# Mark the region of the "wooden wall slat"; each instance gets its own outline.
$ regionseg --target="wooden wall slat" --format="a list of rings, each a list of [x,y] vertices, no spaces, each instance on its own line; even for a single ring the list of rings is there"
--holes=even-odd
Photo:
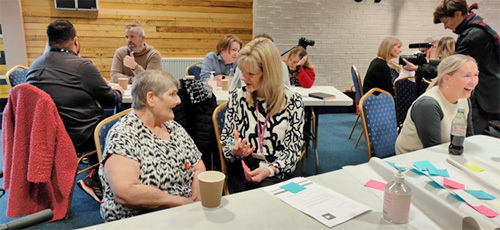
[[[49,23],[58,19],[63,19],[71,21],[77,30],[81,46],[81,55],[94,63],[105,77],[109,79],[109,73],[114,53],[117,48],[126,45],[124,37],[124,26],[128,24],[142,24],[146,34],[146,43],[152,45],[165,57],[203,57],[209,52],[214,50],[218,40],[227,34],[235,34],[246,43],[252,39],[253,15],[253,0],[114,0],[99,0],[99,11],[79,11],[57,10],[52,0],[22,0],[22,6],[29,65],[44,52],[47,40],[46,35],[46,28]]]

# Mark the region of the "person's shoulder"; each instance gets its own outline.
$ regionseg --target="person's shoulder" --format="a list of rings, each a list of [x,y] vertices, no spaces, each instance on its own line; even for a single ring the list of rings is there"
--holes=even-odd
[[[130,111],[130,112],[126,114],[117,121],[113,127],[114,130],[117,131],[130,134],[137,131],[138,127],[141,123],[137,116],[135,114],[133,110]]]
[[[286,97],[290,101],[301,101],[303,100],[301,95],[299,95],[301,94],[292,90],[288,87],[285,86],[284,92]]]
[[[436,98],[433,97],[429,95],[424,95],[422,96],[416,100],[413,107],[420,110],[424,111],[428,111],[431,109],[441,108]]]
[[[208,58],[216,58],[217,57],[217,53],[214,51],[210,51],[212,52],[207,53],[205,57]]]
[[[127,55],[128,53],[128,46],[122,46],[118,48],[117,48],[115,52],[115,56],[118,55]]]
[[[232,99],[233,98],[246,97],[247,90],[246,92],[246,86],[242,86],[244,87],[237,88],[229,92]]]
[[[160,55],[160,53],[156,48],[155,50],[154,46],[146,44],[147,49],[149,53],[157,55]]]

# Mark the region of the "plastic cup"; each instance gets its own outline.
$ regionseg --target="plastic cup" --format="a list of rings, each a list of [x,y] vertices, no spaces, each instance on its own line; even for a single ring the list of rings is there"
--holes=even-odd
[[[221,89],[224,91],[228,91],[229,89],[229,80],[227,79],[222,79],[221,82]]]
[[[128,86],[129,78],[118,78],[118,82],[121,87],[125,90],[126,90]]]
[[[198,177],[200,186],[201,198],[201,202],[203,207],[208,208],[216,208],[220,206],[223,188],[225,176],[226,175],[218,171],[207,171],[199,174]]]

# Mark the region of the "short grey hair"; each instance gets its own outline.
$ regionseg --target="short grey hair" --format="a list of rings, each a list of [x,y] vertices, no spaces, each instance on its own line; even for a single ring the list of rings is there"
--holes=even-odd
[[[140,25],[136,24],[128,24],[130,25],[126,25],[125,28],[127,30],[131,29],[132,28],[137,28],[138,32],[138,35],[141,37],[145,36],[145,33],[143,29]]]
[[[132,100],[132,108],[137,110],[141,109],[147,105],[147,93],[152,92],[156,96],[161,98],[163,93],[175,86],[178,90],[180,84],[178,80],[168,73],[160,70],[146,70],[135,77],[134,81],[133,81],[131,90]]]

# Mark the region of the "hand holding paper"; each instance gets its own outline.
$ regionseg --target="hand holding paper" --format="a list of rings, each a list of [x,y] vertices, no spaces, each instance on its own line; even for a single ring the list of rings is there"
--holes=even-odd
[[[244,169],[245,178],[249,181],[254,181],[251,175],[250,174],[250,170],[249,168],[244,161],[245,160],[241,160],[243,169]]]

